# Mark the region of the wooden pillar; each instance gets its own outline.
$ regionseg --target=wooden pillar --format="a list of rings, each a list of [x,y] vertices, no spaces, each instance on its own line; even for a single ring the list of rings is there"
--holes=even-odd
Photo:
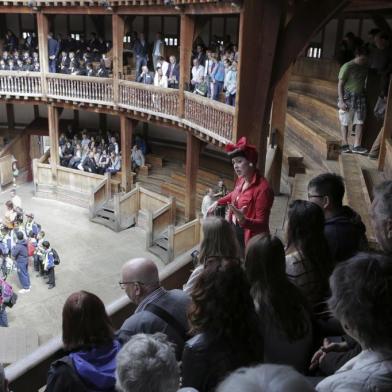
[[[233,134],[233,138],[236,142],[241,136],[246,136],[250,143],[256,145],[259,155],[258,168],[264,173],[265,160],[269,127],[270,110],[272,98],[271,81],[278,36],[285,10],[285,0],[270,0],[266,1],[254,0],[248,0],[243,3],[243,8],[240,15],[239,57],[238,83]]]
[[[392,138],[392,77],[390,80],[388,94],[386,110],[384,120],[384,129],[381,141],[379,158],[378,165],[378,169],[382,171],[384,169],[386,149],[386,140]]]
[[[73,127],[77,129],[79,128],[79,111],[74,109],[73,112]]]
[[[121,79],[123,74],[123,50],[124,24],[124,18],[117,14],[112,14],[112,22],[113,50],[113,64],[112,62],[113,70],[113,88],[114,102],[117,103],[118,101],[118,89],[119,79]]]
[[[50,143],[50,158],[52,173],[53,181],[57,181],[57,167],[59,164],[59,113],[58,108],[50,105],[48,107],[48,120]]]
[[[49,28],[48,17],[40,11],[37,15],[37,31],[38,37],[39,55],[40,67],[42,78],[42,88],[44,96],[46,96],[47,92],[46,74],[49,72],[48,44],[48,38]]]
[[[180,58],[179,95],[179,117],[183,117],[185,110],[185,97],[184,93],[186,86],[190,81],[190,77],[191,61],[193,40],[195,25],[195,20],[193,16],[186,15],[182,14],[180,18]]]
[[[7,120],[8,130],[14,130],[15,128],[15,118],[14,109],[14,105],[10,103],[7,103],[6,106],[6,110]]]
[[[185,201],[185,220],[188,221],[195,219],[196,215],[197,185],[197,175],[199,167],[199,161],[201,145],[201,141],[190,133],[187,133],[186,165],[186,178]]]
[[[132,189],[132,176],[131,159],[132,139],[134,127],[135,126],[134,121],[129,118],[124,114],[121,114],[120,117],[121,139],[121,156],[122,160],[121,169],[121,186],[123,191],[128,192]]]
[[[107,117],[106,113],[99,113],[99,129],[103,131],[106,131],[107,129]]]
[[[40,117],[39,106],[37,105],[33,105],[34,114],[34,118],[36,119]]]
[[[284,140],[287,105],[288,89],[291,71],[290,67],[276,87],[274,92],[273,105],[271,117],[271,129],[275,136],[276,148],[274,159],[272,166],[271,175],[269,179],[270,184],[276,195],[280,193],[281,172],[283,160]]]

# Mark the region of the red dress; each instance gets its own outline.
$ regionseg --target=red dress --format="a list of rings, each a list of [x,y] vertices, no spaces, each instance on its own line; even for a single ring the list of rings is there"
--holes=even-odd
[[[269,218],[274,198],[274,194],[267,180],[260,175],[259,171],[256,171],[248,188],[244,192],[242,190],[245,180],[242,176],[237,179],[234,190],[217,201],[218,205],[222,205],[233,204],[235,207],[240,209],[246,207],[244,211],[245,215],[245,219],[243,223],[238,223],[244,230],[244,241],[246,245],[250,238],[257,234],[265,233],[269,233]],[[231,211],[229,211],[229,221],[233,223],[233,215]]]

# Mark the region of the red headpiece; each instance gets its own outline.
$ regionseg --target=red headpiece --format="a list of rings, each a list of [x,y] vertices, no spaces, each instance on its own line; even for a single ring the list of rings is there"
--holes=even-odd
[[[248,144],[247,141],[246,137],[241,137],[236,144],[228,143],[225,148],[226,152],[227,151],[230,158],[233,158],[237,156],[241,156],[245,157],[248,161],[254,164],[256,164],[258,159],[258,154],[256,150],[256,146]]]

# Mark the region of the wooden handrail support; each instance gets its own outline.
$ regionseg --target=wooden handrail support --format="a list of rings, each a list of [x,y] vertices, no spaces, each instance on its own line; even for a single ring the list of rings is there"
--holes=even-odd
[[[10,383],[10,389],[16,392],[36,392],[46,384],[48,370],[51,362],[65,355],[62,346],[61,335],[50,340],[28,355],[5,368],[6,377]],[[167,289],[181,288],[188,278],[192,267],[190,253],[188,252],[175,260],[170,264],[164,267],[159,274],[162,285]],[[106,306],[106,310],[112,321],[115,328],[120,328],[122,324],[132,313],[134,309],[130,305],[129,297],[123,296]]]
[[[38,162],[40,163],[44,163],[49,159],[50,155],[50,148],[48,148],[46,152],[39,158]]]
[[[137,186],[129,192],[125,194],[114,194],[113,196],[114,214],[117,231],[119,231],[123,228],[129,227],[131,223],[135,221],[137,214],[139,210],[139,187]],[[131,199],[136,197],[137,200],[135,204],[130,203]]]
[[[171,224],[168,228],[168,258],[169,262],[177,257],[183,253],[187,252],[194,248],[200,241],[201,235],[200,233],[201,229],[201,218],[197,216],[197,218],[179,227],[175,227]]]
[[[110,177],[110,173],[106,173],[105,176],[92,192],[90,197],[89,204],[89,219],[93,219],[96,215],[97,210],[108,200],[110,199],[111,190]],[[90,174],[92,173],[87,173]]]

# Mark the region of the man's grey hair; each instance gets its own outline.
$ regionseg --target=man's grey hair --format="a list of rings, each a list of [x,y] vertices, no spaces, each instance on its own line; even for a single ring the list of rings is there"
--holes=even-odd
[[[175,355],[174,347],[167,339],[166,335],[159,333],[153,335],[141,334],[135,335],[126,343],[117,356],[116,381],[116,386],[120,392],[176,392],[179,387],[179,367]]]
[[[304,377],[289,366],[266,364],[248,368],[241,368],[234,372],[219,385],[216,392],[282,392],[286,391],[295,392],[315,392],[314,388],[310,385]]]
[[[379,216],[384,219],[392,218],[392,181],[385,181],[377,186],[374,190],[374,197],[377,201],[375,212]]]

